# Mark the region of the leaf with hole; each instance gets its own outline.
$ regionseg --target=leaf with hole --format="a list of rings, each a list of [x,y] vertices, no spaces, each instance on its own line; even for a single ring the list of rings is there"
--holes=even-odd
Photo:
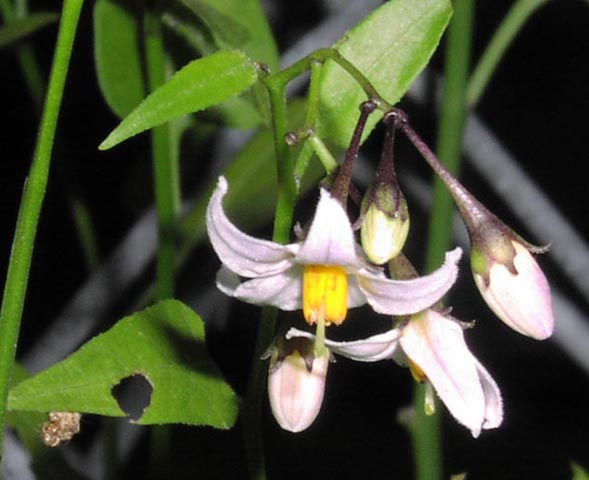
[[[121,320],[109,330],[91,340],[63,361],[18,384],[10,391],[8,409],[12,411],[65,411],[98,414],[108,416],[127,416],[133,406],[126,406],[122,398],[117,401],[125,384],[132,380],[147,386],[147,407],[133,415],[139,424],[155,424],[178,423],[210,426],[226,429],[233,425],[237,416],[238,406],[236,395],[223,379],[206,351],[204,325],[200,317],[185,305],[175,300],[166,300]]]

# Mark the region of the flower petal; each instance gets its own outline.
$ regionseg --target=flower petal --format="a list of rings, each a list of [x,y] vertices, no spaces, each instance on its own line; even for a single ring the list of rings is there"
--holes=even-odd
[[[254,238],[242,232],[232,224],[225,214],[222,203],[228,188],[226,179],[221,176],[207,208],[206,216],[207,230],[211,243],[222,263],[238,274],[245,277],[255,277],[276,274],[285,270],[293,264],[293,256],[288,246],[269,241]]]
[[[493,264],[489,273],[490,282],[488,288],[481,275],[475,273],[474,277],[480,291],[488,305],[503,322],[516,331],[524,335],[540,340],[550,337],[554,328],[554,321],[550,289],[546,278],[536,261],[527,248],[520,243],[513,241],[516,254],[513,260],[517,274],[513,274],[501,263]]]
[[[399,343],[406,355],[423,371],[450,412],[459,422],[471,430],[473,437],[477,437],[486,421],[486,406],[485,393],[481,384],[477,362],[466,346],[462,329],[457,323],[431,310],[413,316],[404,329]]]
[[[440,268],[431,274],[412,280],[392,280],[363,269],[358,272],[359,280],[359,286],[366,296],[368,302],[377,313],[392,315],[403,315],[415,313],[426,309],[438,301],[448,291],[455,281],[458,273],[457,263],[461,257],[462,251],[459,247],[446,253],[445,262]]]
[[[360,288],[357,275],[350,274],[348,277],[347,305],[347,309],[355,308],[367,304],[366,297],[361,288]]]
[[[308,264],[333,265],[339,265],[345,267],[358,268],[354,236],[348,216],[340,202],[332,197],[327,190],[321,188],[320,197],[309,232],[301,247],[297,256],[297,262]]]
[[[325,344],[329,349],[332,352],[356,361],[367,362],[374,362],[392,358],[398,347],[398,341],[401,334],[400,330],[396,329],[392,329],[384,333],[369,337],[361,340],[345,342],[337,342],[326,339]],[[292,328],[286,334],[287,339],[298,337],[314,340],[315,336],[310,333]]]
[[[218,272],[216,280],[218,288],[227,295],[255,305],[271,305],[283,310],[290,311],[302,308],[302,296],[301,267],[295,265],[282,273],[256,278],[243,282],[230,270],[223,266]]]
[[[484,393],[485,399],[485,416],[484,418],[483,429],[491,429],[499,427],[503,420],[503,402],[499,388],[494,380],[482,364],[475,358],[475,361]]]
[[[270,404],[274,417],[282,428],[291,432],[299,432],[308,428],[313,422],[319,413],[324,395],[325,383],[329,362],[329,354],[314,358],[310,372],[305,359],[295,350],[293,354],[289,355],[277,366],[271,364],[268,379],[268,389]]]

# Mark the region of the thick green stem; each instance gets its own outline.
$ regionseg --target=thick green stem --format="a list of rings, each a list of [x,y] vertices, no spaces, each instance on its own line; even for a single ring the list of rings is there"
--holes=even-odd
[[[276,324],[278,311],[272,307],[264,307],[261,314],[257,337],[242,415],[245,446],[250,480],[262,480],[266,479],[265,459],[262,426],[262,406],[266,389],[267,371],[267,363],[262,361],[261,357],[270,344],[273,338]]]
[[[172,298],[174,294],[174,282],[176,247],[175,242],[175,230],[180,208],[179,168],[171,152],[170,127],[167,123],[152,129],[151,139],[155,199],[158,221],[158,228],[159,240],[157,252],[157,280],[156,295],[158,299]],[[150,91],[153,91],[165,82],[165,54],[163,45],[161,25],[159,14],[148,9],[145,14],[145,46],[148,82]]]
[[[44,110],[41,119],[39,134],[28,179],[25,186],[17,221],[0,315],[0,452],[2,449],[2,443],[9,382],[13,366],[22,315],[38,222],[47,185],[53,142],[74,40],[83,0],[64,0],[62,14]]]
[[[294,163],[285,140],[287,132],[287,108],[285,94],[286,85],[299,75],[310,69],[318,62],[323,62],[330,59],[336,62],[352,76],[367,93],[367,97],[375,102],[384,111],[392,107],[381,98],[367,79],[351,64],[336,51],[332,49],[323,49],[312,53],[286,69],[268,77],[264,81],[269,94],[273,118],[273,125],[277,167],[278,194],[273,236],[274,242],[285,243],[289,241],[297,192],[297,187],[294,172]],[[261,427],[261,406],[265,390],[266,366],[259,359],[272,340],[276,325],[277,313],[275,309],[267,307],[262,310],[258,335],[243,413],[244,432],[250,477],[259,480],[266,478],[265,472],[263,442]]]
[[[445,60],[444,91],[438,139],[438,155],[452,174],[457,174],[460,166],[463,133],[466,113],[466,101],[465,92],[469,69],[473,11],[475,6],[473,0],[455,0],[454,5],[454,16],[450,26]],[[439,414],[426,416],[424,409],[424,386],[417,386],[415,393],[415,425],[413,432],[416,466],[416,478],[423,480],[442,480],[442,461],[440,445],[440,421]],[[434,191],[430,221],[426,267],[427,271],[431,271],[441,263],[450,242],[453,210],[453,202],[450,194],[446,191],[442,182],[436,179],[434,185]]]
[[[496,68],[509,46],[530,16],[539,8],[549,0],[518,0],[513,5],[508,13],[497,29],[476,66],[470,78],[466,92],[466,103],[469,108],[473,108],[478,103]]]
[[[279,243],[287,243],[289,240],[293,217],[294,207],[296,201],[297,189],[294,173],[294,163],[285,140],[287,132],[287,110],[285,94],[285,84],[268,82],[267,84],[273,113],[273,123],[277,168],[278,193],[273,235],[273,240]]]
[[[172,153],[171,127],[168,122],[151,130],[151,147],[154,183],[154,193],[158,223],[158,244],[156,258],[157,272],[155,296],[159,300],[174,297],[176,261],[176,231],[180,208],[180,189],[179,170],[177,156]],[[149,91],[153,91],[166,82],[166,58],[163,42],[160,10],[156,9],[146,9],[144,16],[145,58]],[[151,450],[150,455],[151,465],[150,478],[162,478],[169,467],[171,443],[171,433],[169,425],[162,425],[151,428]]]

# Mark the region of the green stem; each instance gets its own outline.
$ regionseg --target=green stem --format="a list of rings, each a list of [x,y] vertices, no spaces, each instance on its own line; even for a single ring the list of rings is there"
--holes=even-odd
[[[313,131],[308,133],[307,141],[311,146],[313,150],[318,157],[322,164],[327,174],[334,172],[338,165],[337,161],[335,159],[329,150],[323,142]]]
[[[295,178],[299,181],[303,178],[314,150],[328,172],[328,168],[335,169],[337,164],[321,140],[314,133],[313,128],[316,122],[319,112],[320,88],[320,79],[323,63],[316,61],[310,62],[311,74],[307,105],[307,109],[303,129],[306,131],[301,132],[304,142],[303,146],[295,162],[294,171]]]
[[[476,66],[469,80],[466,92],[466,103],[469,108],[474,108],[479,101],[493,74],[496,68],[507,49],[529,17],[539,8],[549,0],[518,0],[514,4],[495,32],[492,38]]]
[[[250,480],[262,480],[266,478],[262,425],[262,406],[266,389],[267,371],[267,364],[261,361],[261,357],[272,341],[279,311],[272,307],[264,307],[262,311],[254,353],[242,415],[245,446]]]
[[[266,478],[263,442],[263,435],[261,429],[261,409],[264,393],[267,373],[264,365],[260,359],[263,353],[272,340],[276,326],[277,316],[277,310],[268,306],[262,309],[252,365],[245,401],[243,417],[244,435],[250,479],[262,480]],[[293,161],[289,154],[289,150],[285,140],[287,131],[287,110],[285,94],[286,83],[274,76],[264,79],[269,94],[273,117],[274,140],[277,166],[278,193],[273,236],[274,241],[280,243],[287,243],[289,239],[297,191],[294,173]]]
[[[172,151],[171,125],[166,123],[151,130],[151,148],[154,183],[154,193],[158,223],[158,244],[156,256],[157,273],[155,297],[159,300],[173,297],[175,286],[176,254],[176,231],[180,208],[180,188],[178,158]],[[144,32],[146,67],[149,91],[153,91],[166,82],[166,59],[163,41],[160,10],[156,7],[155,9],[146,9],[144,16]],[[171,447],[171,432],[169,426],[163,425],[151,428],[150,474],[151,478],[163,478],[169,466]]]
[[[265,83],[283,87],[301,74],[312,68],[313,63],[323,63],[329,59],[335,62],[348,73],[365,92],[368,100],[372,100],[376,104],[378,109],[385,113],[391,110],[393,106],[381,97],[376,89],[360,70],[359,70],[336,50],[332,48],[323,48],[315,51],[296,62],[292,65],[268,78]]]
[[[0,315],[0,451],[2,450],[3,434],[9,382],[13,366],[16,349],[37,228],[48,179],[54,137],[74,40],[83,0],[64,0],[60,24],[44,109],[41,119],[39,134],[28,179],[25,186],[17,220]]]
[[[172,298],[174,294],[174,282],[176,247],[175,242],[175,229],[180,207],[179,170],[178,165],[171,153],[170,125],[166,123],[151,130],[151,142],[155,199],[158,221],[158,228],[159,240],[157,252],[157,280],[156,295],[158,299]],[[149,90],[153,91],[165,82],[165,57],[159,13],[147,9],[144,20],[146,64]]]
[[[294,174],[294,163],[290,155],[289,149],[285,140],[287,132],[287,110],[285,94],[285,83],[268,81],[267,86],[269,93],[273,116],[274,141],[276,154],[277,170],[278,193],[273,235],[273,241],[280,243],[288,243],[290,235],[297,189]]]
[[[463,133],[466,114],[466,103],[465,92],[469,68],[474,4],[473,0],[455,0],[454,5],[454,16],[450,25],[445,59],[444,90],[438,139],[438,155],[450,172],[456,175],[460,167]],[[440,445],[440,421],[439,414],[426,416],[424,409],[424,386],[417,386],[415,393],[415,426],[413,430],[413,439],[415,451],[416,471],[416,478],[422,480],[442,480],[442,461]],[[453,210],[453,201],[440,179],[435,179],[430,221],[426,267],[427,271],[431,271],[440,264],[450,242]]]
[[[287,68],[263,79],[269,95],[273,118],[274,138],[277,166],[278,194],[273,236],[273,241],[284,244],[289,241],[297,192],[296,178],[294,174],[294,163],[285,140],[287,132],[287,108],[285,94],[286,85],[299,75],[310,69],[317,69],[317,64],[330,60],[335,61],[351,75],[364,90],[369,98],[385,112],[393,107],[381,98],[375,89],[362,73],[335,50],[331,49],[322,49],[316,51]],[[259,359],[272,340],[276,326],[277,312],[274,308],[265,307],[262,311],[253,361],[244,407],[243,422],[250,477],[254,479],[265,479],[263,442],[260,421],[262,400],[264,395],[266,374],[265,366]],[[310,116],[317,115],[312,104]]]

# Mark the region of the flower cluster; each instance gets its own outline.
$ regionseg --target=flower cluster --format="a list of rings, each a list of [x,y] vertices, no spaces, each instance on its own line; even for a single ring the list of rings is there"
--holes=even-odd
[[[270,403],[274,416],[282,428],[295,432],[309,428],[321,409],[329,361],[332,353],[358,361],[369,362],[391,359],[409,368],[415,379],[433,388],[453,416],[477,437],[483,429],[497,428],[502,422],[503,406],[499,388],[489,373],[468,349],[464,336],[465,324],[452,317],[440,302],[456,280],[462,250],[458,248],[446,253],[445,262],[434,273],[419,277],[401,251],[406,238],[409,224],[407,205],[398,185],[392,161],[392,148],[395,129],[401,130],[414,144],[450,189],[468,228],[472,243],[471,264],[475,281],[485,301],[501,320],[518,332],[537,339],[548,338],[554,329],[549,287],[532,254],[541,250],[525,242],[485,208],[448,173],[410,127],[404,114],[396,110],[385,116],[387,135],[375,183],[367,193],[360,209],[361,245],[356,242],[354,228],[345,207],[351,176],[351,165],[357,153],[361,130],[372,105],[363,104],[360,120],[344,162],[329,189],[321,188],[314,216],[306,234],[296,242],[286,245],[252,237],[236,228],[223,211],[223,199],[229,189],[225,177],[220,177],[206,212],[208,236],[223,265],[217,275],[217,287],[226,294],[255,305],[271,305],[282,310],[302,310],[306,322],[316,328],[316,334],[291,328],[270,346],[264,358],[270,358],[268,386]],[[384,333],[360,340],[335,342],[325,338],[325,327],[345,322],[348,309],[367,304],[377,313],[394,317],[393,327]],[[426,395],[426,407],[432,408],[434,398]],[[389,276],[381,265],[389,262]]]

